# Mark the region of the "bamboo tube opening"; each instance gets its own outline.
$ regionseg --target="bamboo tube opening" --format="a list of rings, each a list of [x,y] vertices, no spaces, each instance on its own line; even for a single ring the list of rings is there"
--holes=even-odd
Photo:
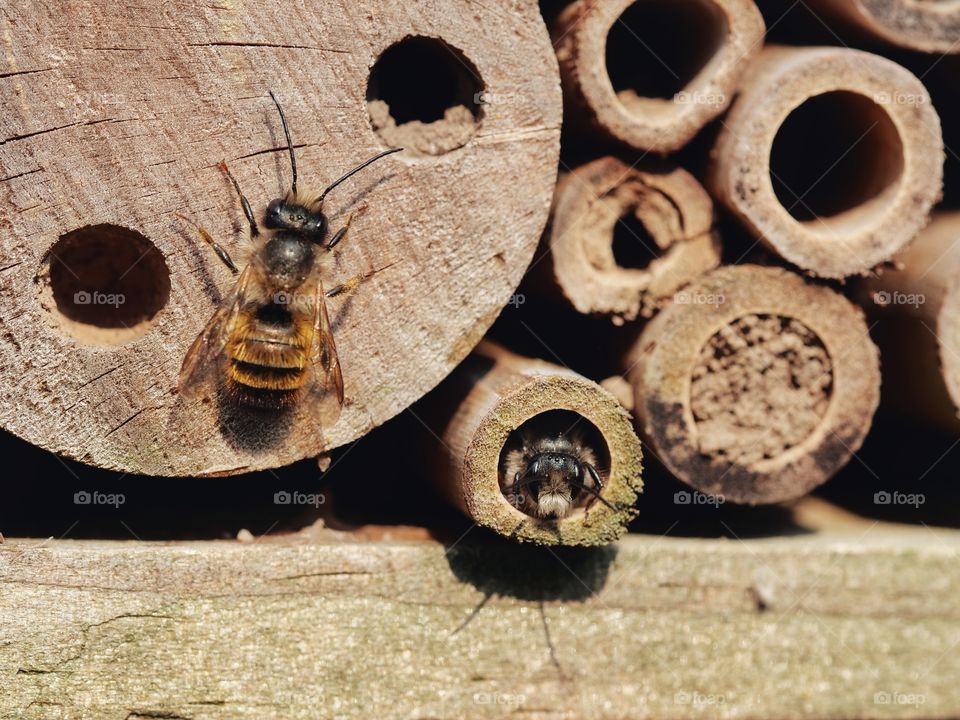
[[[713,229],[713,204],[706,192],[690,174],[680,168],[666,167],[630,166],[615,157],[605,157],[577,168],[561,178],[557,189],[548,237],[551,254],[552,282],[579,312],[609,316],[617,324],[643,316],[650,316],[688,282],[720,264],[720,247]]]
[[[416,36],[406,38],[389,47],[377,60],[370,73],[367,89],[367,103],[373,129],[388,147],[403,147],[405,153],[416,155],[440,155],[463,146],[474,136],[482,119],[483,84],[473,63],[460,51],[439,38]]]
[[[832,476],[859,448],[869,428],[879,399],[879,361],[861,312],[841,295],[781,269],[746,265],[721,268],[698,280],[646,326],[627,358],[638,423],[657,455],[679,479],[704,493],[740,503],[757,504],[779,502],[800,497]]]
[[[639,115],[671,113],[673,100],[679,93],[700,87],[706,68],[727,39],[729,27],[726,17],[716,4],[707,0],[640,0],[628,6],[609,29],[606,42],[606,71],[619,101],[628,112]]]
[[[634,205],[627,208],[626,212],[617,219],[612,231],[611,244],[611,250],[616,266],[625,270],[643,270],[649,267],[651,263],[662,255],[655,238],[644,223],[637,215],[638,207]]]
[[[50,249],[37,276],[41,304],[46,310],[53,326],[85,345],[122,345],[142,336],[153,326],[155,318],[168,303],[171,288],[170,273],[163,255],[151,241],[139,232],[117,225],[99,224],[84,227],[62,234]]]
[[[542,483],[534,483],[524,489],[515,487],[516,478],[529,468],[531,459],[540,451],[573,452],[582,463],[591,465],[604,483],[609,476],[610,451],[602,432],[583,415],[571,410],[557,409],[540,413],[526,420],[509,435],[501,450],[499,460],[499,481],[501,492],[514,507],[534,518],[542,517],[546,504],[542,497],[549,495]],[[598,498],[586,489],[575,488],[569,500],[573,509],[570,516],[585,512],[587,508],[598,502]],[[583,478],[590,488],[589,470],[580,469],[585,472]]]
[[[514,540],[551,545],[602,545],[616,540],[636,513],[634,504],[641,489],[641,446],[627,414],[615,398],[597,384],[569,370],[542,361],[519,357],[485,340],[434,396],[427,413],[440,430],[436,449],[441,459],[433,468],[433,480],[441,494],[479,524]],[[595,490],[570,493],[570,504],[560,504],[564,490],[560,482],[572,477]],[[548,455],[570,455],[581,467],[577,474],[567,473],[570,457],[544,457]],[[601,478],[602,489],[586,478],[591,477],[588,462]],[[531,482],[513,488],[518,473],[526,474]],[[538,455],[542,465],[534,466]]]
[[[791,216],[804,224],[811,232],[831,235],[873,221],[884,214],[895,199],[904,176],[904,144],[896,126],[888,113],[870,97],[847,91],[834,91],[811,97],[790,113],[777,131],[770,151],[770,176],[778,200]]]
[[[564,8],[551,27],[559,61],[569,119],[637,149],[667,154],[681,148],[708,122],[726,109],[740,75],[762,44],[764,28],[762,16],[751,0],[616,0],[601,3],[579,0]]]
[[[922,228],[934,203],[940,197],[943,172],[943,145],[939,118],[923,85],[911,72],[883,57],[845,48],[793,48],[768,46],[753,65],[718,136],[707,179],[716,196],[772,251],[812,274],[833,279],[863,273],[888,260]]]

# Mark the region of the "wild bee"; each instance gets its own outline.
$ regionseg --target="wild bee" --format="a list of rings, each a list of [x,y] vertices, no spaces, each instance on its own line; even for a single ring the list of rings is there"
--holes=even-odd
[[[589,504],[588,495],[613,509],[612,505],[600,495],[605,485],[597,468],[597,456],[578,434],[570,432],[547,433],[528,431],[520,433],[519,446],[507,451],[501,467],[501,490],[518,509],[531,516],[547,519],[561,519],[569,516],[576,507]]]
[[[219,164],[238,195],[249,228],[250,240],[249,258],[242,271],[205,229],[181,215],[237,277],[236,283],[187,352],[179,375],[179,389],[187,396],[195,395],[211,378],[217,381],[217,387],[242,406],[272,410],[289,409],[310,394],[321,425],[328,427],[337,421],[344,401],[344,383],[326,306],[326,298],[350,292],[379,269],[357,275],[325,292],[321,276],[322,263],[344,237],[355,214],[350,215],[343,226],[327,241],[328,220],[323,212],[323,202],[328,193],[358,171],[401,148],[388,150],[373,156],[340,177],[317,196],[300,191],[293,142],[282,107],[271,90],[283,129],[291,166],[291,188],[284,198],[269,202],[262,219],[265,230],[260,229],[248,201],[224,161]]]

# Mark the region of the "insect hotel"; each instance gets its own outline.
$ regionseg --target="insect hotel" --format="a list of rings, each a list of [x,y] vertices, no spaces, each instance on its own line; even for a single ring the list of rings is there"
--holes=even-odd
[[[960,95],[960,6],[916,0],[478,0],[144,4],[61,0],[0,4],[0,444],[8,463],[0,505],[0,717],[35,719],[492,718],[523,714],[542,718],[954,718],[960,715],[960,493]]]

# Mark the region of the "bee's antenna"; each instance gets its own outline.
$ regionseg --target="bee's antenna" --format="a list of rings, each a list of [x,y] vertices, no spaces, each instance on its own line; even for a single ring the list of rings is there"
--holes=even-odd
[[[404,148],[394,148],[380,153],[365,161],[336,180],[321,193],[316,202],[321,202],[329,192],[341,183],[356,173],[378,160],[388,155],[402,151]]]
[[[586,491],[588,493],[612,510],[617,511],[617,508],[615,507],[600,494],[597,490],[577,481],[571,481],[571,485],[580,490]]]
[[[275,104],[280,116],[283,129],[287,143],[290,158],[292,173],[292,193],[295,195],[297,191],[297,181],[298,177],[297,168],[293,144],[285,116],[281,106],[274,92],[270,89],[269,93]]]

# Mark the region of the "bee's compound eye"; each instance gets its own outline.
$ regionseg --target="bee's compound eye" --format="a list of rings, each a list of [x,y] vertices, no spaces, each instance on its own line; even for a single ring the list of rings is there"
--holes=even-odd
[[[274,200],[269,203],[265,212],[266,227],[275,229],[282,226],[281,217],[281,211],[283,204],[281,200]]]

